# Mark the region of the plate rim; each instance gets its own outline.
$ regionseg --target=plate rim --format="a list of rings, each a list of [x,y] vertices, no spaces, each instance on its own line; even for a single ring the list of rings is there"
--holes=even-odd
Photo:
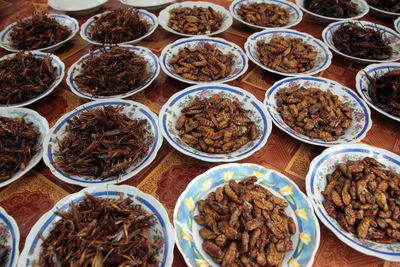
[[[87,11],[100,7],[108,2],[108,0],[101,0],[101,2],[97,2],[99,3],[91,7],[82,9],[60,9],[60,8],[53,5],[53,2],[57,0],[48,0],[48,5],[53,9],[58,11],[69,12],[80,12]]]
[[[13,252],[14,254],[10,263],[12,263],[7,266],[10,267],[16,267],[19,259],[19,249],[20,237],[20,233],[18,225],[15,220],[12,216],[8,214],[6,210],[0,206],[0,220],[2,216],[5,220],[9,221],[4,223],[9,224],[10,224],[14,233],[15,237],[15,247]],[[9,228],[10,232],[12,231]]]

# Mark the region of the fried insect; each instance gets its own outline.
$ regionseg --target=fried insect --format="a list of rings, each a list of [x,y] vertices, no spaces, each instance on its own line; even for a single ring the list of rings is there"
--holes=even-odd
[[[0,87],[2,91],[0,95],[0,104],[4,105],[17,104],[30,100],[38,96],[47,90],[48,90],[55,80],[56,76],[56,68],[52,65],[50,55],[43,58],[34,57],[30,52],[18,52],[16,55],[4,60],[0,61]]]
[[[244,179],[238,183],[233,180],[218,189],[214,192],[209,193],[206,200],[200,200],[197,206],[199,213],[196,217],[210,218],[207,224],[200,224],[206,228],[199,229],[200,235],[203,239],[203,249],[207,253],[218,263],[225,267],[232,266],[280,266],[286,251],[293,250],[292,245],[291,236],[296,233],[296,227],[292,218],[286,214],[285,208],[288,204],[285,200],[275,196],[262,186],[255,184],[257,177],[251,176]],[[271,203],[266,205],[262,204],[260,209],[260,203]],[[221,207],[219,211],[215,210],[215,207]],[[217,192],[222,195],[217,198]],[[392,235],[397,235],[397,232],[393,232]],[[272,204],[272,208],[268,207]],[[228,213],[224,212],[225,209]]]
[[[368,4],[372,5],[372,6],[382,10],[396,13],[400,13],[400,2],[397,0],[367,0]]]
[[[351,56],[360,58],[381,60],[388,59],[392,56],[393,52],[391,46],[389,45],[390,41],[385,37],[384,33],[377,28],[376,29],[357,24],[357,23],[350,22],[341,25],[332,35],[333,42],[337,49],[342,52],[346,54]]]
[[[206,7],[208,8],[194,6],[193,8],[186,7],[173,9],[170,11],[170,15],[168,23],[168,26],[174,30],[182,33],[196,35],[209,34],[218,30],[221,26],[224,20],[223,16],[216,11],[211,7]]]
[[[55,154],[56,156],[55,165],[63,171],[70,175],[75,175],[86,176],[86,179],[103,179],[117,178],[128,168],[143,156],[147,154],[149,145],[147,144],[146,139],[148,134],[145,126],[148,122],[144,119],[132,119],[128,117],[122,112],[124,106],[103,106],[103,107],[85,111],[67,121],[66,133],[62,140],[57,139],[59,147]]]
[[[0,266],[6,266],[8,262],[10,254],[11,251],[9,247],[4,246],[0,244]]]
[[[196,48],[184,48],[180,50],[178,54],[174,55],[169,62],[173,67],[177,74],[187,79],[198,81],[213,81],[222,79],[230,75],[232,70],[231,68],[234,63],[234,55],[231,53],[225,54],[210,43],[206,43]]]
[[[289,15],[287,11],[283,8],[278,5],[274,4],[262,3],[257,3],[253,2],[248,4],[241,4],[237,10],[237,12],[243,19],[245,21],[251,24],[267,27],[281,27],[287,25],[289,22]]]
[[[107,13],[95,18],[96,21],[90,26],[88,34],[91,39],[107,44],[115,44],[130,41],[139,38],[143,36],[147,33],[149,27],[148,23],[139,16],[139,12],[135,9],[131,8],[117,8],[119,9],[114,9]]]
[[[182,114],[178,119],[175,128],[180,131],[179,134],[182,140],[190,146],[198,150],[210,153],[229,153],[238,149],[252,140],[257,139],[257,130],[254,122],[248,116],[248,111],[242,108],[242,104],[236,99],[232,100],[216,94],[211,97],[201,99],[197,97],[182,109]]]
[[[392,70],[387,72],[381,76],[372,77],[366,74],[370,82],[368,89],[368,93],[372,101],[379,107],[385,111],[394,115],[400,117],[400,70]]]
[[[300,38],[293,38],[273,37],[268,43],[263,40],[259,40],[257,43],[257,50],[256,55],[263,64],[268,67],[281,72],[292,73],[298,73],[308,71],[314,67],[314,63],[317,53],[312,45],[306,43]]]
[[[156,246],[149,240],[147,232],[155,223],[154,214],[146,212],[140,204],[132,204],[132,199],[121,194],[119,199],[114,199],[97,197],[87,194],[78,204],[71,203],[69,209],[65,211],[56,211],[55,214],[61,217],[53,226],[46,238],[39,236],[43,241],[38,265],[43,267],[52,266],[151,266],[156,262],[155,255]]]
[[[333,94],[329,91],[323,91],[318,88],[293,87],[291,88],[283,88],[278,91],[276,96],[278,108],[277,109],[286,124],[298,132],[312,138],[321,139],[325,141],[333,141],[338,139],[352,123],[352,119],[353,109],[347,104],[338,99],[338,96]]]
[[[14,48],[20,50],[33,50],[51,46],[61,42],[68,38],[71,34],[71,30],[66,26],[61,24],[53,17],[47,16],[49,15],[45,13],[36,12],[29,18],[24,18],[17,21],[16,26],[12,28],[10,35],[11,43]]]
[[[0,116],[0,182],[8,180],[17,172],[26,168],[29,162],[39,149],[39,144],[40,132],[31,122],[27,122],[23,117],[17,118],[9,118]]]
[[[396,235],[400,229],[399,215],[400,205],[398,201],[400,194],[400,175],[390,170],[384,165],[372,158],[367,157],[356,161],[348,161],[344,164],[338,164],[333,173],[327,175],[327,180],[328,184],[322,194],[324,196],[323,205],[329,216],[337,220],[340,225],[347,231],[355,234],[359,237],[369,239],[376,242],[383,243],[392,243],[400,241],[400,235]]]
[[[146,66],[146,61],[143,57],[139,56],[134,52],[122,47],[115,46],[107,50],[103,48],[98,55],[91,53],[90,57],[82,63],[82,69],[79,75],[74,78],[74,80],[81,90],[96,96],[107,96],[125,94],[144,84],[147,75]]]
[[[350,0],[304,0],[304,7],[308,10],[314,13],[324,16],[338,18],[350,18],[356,16],[360,13],[357,4],[356,4]]]

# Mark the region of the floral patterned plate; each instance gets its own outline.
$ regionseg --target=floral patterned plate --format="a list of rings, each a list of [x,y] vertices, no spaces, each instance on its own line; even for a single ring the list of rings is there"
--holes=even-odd
[[[286,28],[290,28],[300,23],[303,17],[303,12],[295,4],[288,1],[282,0],[236,0],[231,3],[230,7],[230,11],[235,19],[239,21],[250,28],[257,31],[260,30],[274,28],[274,29],[281,28],[279,29]],[[280,27],[270,27],[260,26],[246,22],[238,13],[237,11],[242,4],[249,4],[254,2],[257,3],[262,3],[273,4],[277,5],[282,8],[288,13],[289,17],[289,21],[287,25]]]
[[[19,253],[19,243],[20,235],[18,226],[15,221],[4,209],[0,207],[0,245],[5,246],[10,251],[8,257],[7,261],[5,263],[2,267],[16,267],[18,259]]]
[[[185,1],[183,2],[175,3],[168,6],[164,9],[160,11],[158,18],[159,23],[162,28],[169,32],[182,36],[190,37],[193,36],[200,36],[197,34],[187,34],[176,31],[169,27],[168,24],[171,10],[179,8],[189,7],[187,8],[200,7],[206,8],[210,7],[214,9],[218,13],[222,15],[224,19],[220,28],[216,31],[212,32],[208,34],[202,34],[209,36],[219,34],[225,31],[232,25],[233,21],[232,16],[229,11],[222,6],[210,2],[202,1]]]
[[[309,34],[289,29],[271,29],[267,30],[264,30],[260,32],[257,32],[249,36],[244,46],[246,53],[250,60],[262,68],[270,72],[282,75],[283,76],[293,76],[310,75],[314,75],[326,69],[331,65],[332,55],[327,46],[323,42]],[[276,37],[291,38],[300,38],[306,43],[313,46],[313,48],[317,51],[317,55],[314,61],[314,67],[306,72],[298,73],[288,73],[275,70],[264,65],[259,59],[257,55],[257,42],[260,40],[264,40],[268,42],[273,38],[278,38]]]
[[[290,204],[286,209],[286,213],[294,219],[296,226],[296,234],[292,236],[292,240],[294,249],[286,253],[283,262],[280,266],[295,267],[299,267],[312,266],[315,254],[318,248],[320,239],[320,231],[318,222],[314,214],[312,206],[308,199],[291,180],[282,174],[273,170],[266,169],[262,166],[254,164],[244,164],[232,163],[217,166],[198,176],[191,181],[184,192],[180,196],[175,207],[173,216],[177,245],[183,256],[187,264],[192,267],[197,266],[201,267],[218,266],[202,248],[202,239],[198,232],[201,226],[196,223],[193,218],[198,212],[195,204],[200,200],[206,198],[209,193],[214,191],[219,187],[227,183],[231,180],[235,180],[239,181],[251,175],[259,177],[257,183],[264,186],[274,194],[285,199]]]
[[[0,108],[0,116],[4,117],[13,118],[24,118],[25,121],[33,123],[35,129],[40,132],[40,136],[37,143],[37,150],[28,163],[24,170],[21,170],[15,173],[10,179],[0,182],[0,188],[8,185],[20,178],[28,172],[35,166],[39,163],[42,158],[43,150],[42,146],[46,135],[48,133],[49,129],[48,121],[38,113],[33,110],[25,108]]]
[[[179,53],[179,51],[185,48],[191,48],[189,49],[199,48],[203,47],[206,43],[211,45],[213,48],[218,49],[225,54],[232,53],[234,56],[234,61],[231,72],[228,76],[214,82],[226,82],[231,81],[236,79],[240,76],[245,73],[248,67],[248,60],[246,55],[241,48],[237,45],[233,43],[220,38],[215,38],[204,36],[199,37],[193,37],[189,38],[179,39],[175,42],[166,46],[162,51],[160,57],[160,61],[161,67],[166,74],[171,77],[180,81],[191,84],[199,84],[210,83],[208,82],[196,81],[187,79],[176,73],[174,67],[169,63],[170,59]]]
[[[382,25],[376,24],[368,21],[350,20],[345,21],[341,21],[329,24],[322,32],[322,37],[326,45],[332,50],[336,53],[344,57],[348,60],[360,64],[367,64],[385,62],[389,62],[396,61],[400,59],[400,34],[389,28]],[[350,22],[358,24],[363,27],[379,30],[389,42],[389,44],[393,50],[392,57],[388,59],[384,60],[368,59],[354,57],[346,54],[338,50],[335,45],[333,41],[333,33],[342,25]]]
[[[266,92],[264,102],[270,114],[275,125],[293,137],[301,141],[311,144],[323,146],[332,146],[341,144],[358,142],[364,138],[372,125],[370,110],[363,100],[358,97],[351,89],[347,88],[336,82],[328,79],[316,77],[311,77],[303,76],[305,77],[286,78],[277,82]],[[324,91],[330,91],[339,97],[339,99],[346,103],[349,103],[354,110],[353,115],[353,122],[351,126],[345,130],[345,135],[340,136],[338,140],[330,142],[323,141],[322,139],[314,139],[299,133],[286,124],[277,110],[278,106],[277,107],[276,95],[279,90],[286,87],[295,87],[298,86],[302,86],[306,88],[318,88]]]
[[[194,85],[173,95],[163,106],[160,111],[159,118],[159,122],[162,133],[170,145],[182,153],[187,155],[204,161],[215,162],[228,162],[237,161],[248,157],[263,147],[266,143],[271,132],[272,126],[271,119],[260,101],[259,101],[250,93],[240,88],[222,84],[211,84]],[[183,108],[196,97],[203,98],[208,98],[218,93],[222,97],[232,99],[237,99],[243,104],[243,108],[249,111],[248,115],[252,121],[256,124],[257,130],[257,138],[251,141],[237,150],[230,153],[222,154],[213,154],[204,152],[194,149],[181,140],[179,135],[179,131],[174,128],[177,120],[181,114],[181,109]]]
[[[331,218],[327,213],[322,204],[324,198],[321,193],[325,188],[327,184],[326,175],[333,172],[337,165],[352,160],[358,160],[367,157],[372,157],[400,174],[400,156],[386,150],[363,144],[352,144],[350,145],[340,145],[326,149],[323,153],[314,159],[311,163],[306,179],[306,186],[307,194],[319,219],[343,242],[352,248],[362,253],[369,255],[378,257],[388,261],[400,262],[400,243],[388,244],[383,244],[359,238],[355,235],[347,232],[340,226],[336,220]]]
[[[144,47],[127,45],[120,45],[121,48],[124,48],[133,52],[137,55],[144,58],[146,62],[146,71],[144,79],[144,83],[140,86],[130,91],[123,94],[110,96],[96,96],[88,92],[83,91],[74,80],[82,71],[83,65],[86,60],[91,57],[91,55],[97,56],[102,53],[100,49],[93,51],[92,54],[88,53],[82,57],[70,67],[68,72],[66,81],[68,85],[71,89],[73,93],[81,97],[93,100],[107,99],[114,98],[125,98],[133,95],[143,90],[149,86],[157,77],[160,71],[158,60],[157,56],[148,49]],[[111,49],[111,47],[103,47],[107,51]]]
[[[356,88],[359,94],[368,105],[377,111],[394,120],[400,121],[400,117],[396,116],[385,111],[379,107],[374,103],[369,95],[368,89],[370,82],[368,78],[365,73],[372,77],[378,76],[378,77],[383,75],[387,72],[393,70],[400,70],[400,63],[382,63],[378,64],[372,64],[359,71],[356,76]]]
[[[75,184],[85,187],[101,184],[113,184],[122,182],[134,176],[151,163],[155,158],[163,140],[162,135],[159,129],[157,115],[152,112],[149,108],[137,102],[117,99],[109,99],[89,102],[76,108],[70,112],[61,117],[50,130],[44,141],[44,152],[43,157],[45,164],[49,167],[51,172],[58,178],[66,183]],[[147,123],[145,127],[147,131],[147,136],[145,142],[149,147],[147,154],[139,158],[119,177],[114,177],[102,180],[90,177],[71,175],[66,174],[54,164],[55,159],[55,154],[58,150],[58,144],[57,139],[62,140],[66,133],[67,121],[85,111],[99,108],[103,106],[111,106],[123,106],[124,108],[122,112],[130,118],[146,119]]]
[[[173,252],[175,241],[174,230],[164,206],[160,202],[150,195],[145,193],[134,187],[126,185],[99,185],[83,189],[76,193],[69,195],[58,201],[52,209],[44,214],[33,226],[26,239],[25,245],[18,262],[18,267],[34,267],[40,255],[42,241],[39,235],[43,235],[46,238],[49,233],[53,228],[54,224],[61,218],[53,213],[56,211],[67,211],[71,202],[77,203],[83,199],[86,193],[96,197],[119,199],[121,193],[132,199],[134,204],[139,204],[149,213],[155,213],[156,220],[156,224],[148,230],[148,234],[149,238],[157,248],[155,252],[157,261],[152,267],[168,267],[172,266],[173,256]]]

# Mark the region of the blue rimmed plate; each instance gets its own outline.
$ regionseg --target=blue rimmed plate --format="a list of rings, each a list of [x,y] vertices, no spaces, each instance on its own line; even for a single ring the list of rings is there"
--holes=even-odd
[[[294,249],[286,253],[283,261],[280,266],[288,266],[292,267],[305,266],[312,266],[315,254],[318,248],[320,239],[320,231],[318,222],[314,214],[312,206],[308,199],[291,180],[282,174],[273,170],[266,169],[262,166],[254,164],[244,164],[232,163],[217,166],[198,176],[191,181],[184,192],[180,196],[175,207],[173,219],[174,222],[177,245],[183,256],[188,266],[218,266],[202,248],[202,240],[198,232],[201,226],[196,223],[193,218],[198,213],[196,205],[199,200],[206,198],[209,193],[215,191],[217,187],[227,183],[231,180],[239,181],[251,175],[259,177],[257,183],[264,186],[274,194],[286,200],[290,204],[286,209],[286,213],[293,218],[296,225],[296,234],[292,236],[292,240]]]
[[[358,92],[367,104],[371,107],[377,111],[390,118],[395,120],[400,121],[400,117],[396,116],[385,111],[374,103],[369,95],[368,88],[370,84],[370,80],[368,78],[365,74],[366,73],[373,78],[377,76],[378,77],[382,76],[387,72],[393,70],[400,70],[400,63],[382,63],[380,64],[375,64],[369,65],[363,69],[358,72],[356,78],[356,88]]]
[[[144,58],[146,62],[146,73],[144,73],[144,83],[140,86],[130,91],[123,94],[110,96],[96,96],[88,92],[82,90],[74,80],[78,75],[82,73],[83,63],[92,57],[92,56],[96,57],[102,53],[100,49],[94,51],[83,56],[69,68],[66,81],[72,92],[77,95],[81,97],[93,100],[107,99],[114,98],[125,98],[133,95],[143,90],[149,86],[157,77],[160,71],[160,69],[157,56],[148,49],[144,47],[136,46],[124,45],[120,45],[120,47],[136,53],[136,55]],[[111,49],[111,47],[103,47],[107,51]]]
[[[36,51],[25,51],[22,53],[31,53],[34,57],[39,58],[43,58],[47,56],[50,56],[52,65],[55,69],[55,78],[54,82],[50,85],[48,89],[43,92],[39,95],[27,101],[16,104],[12,104],[6,105],[0,104],[0,107],[21,107],[29,105],[43,98],[52,92],[61,82],[64,76],[65,72],[65,66],[63,62],[60,58],[53,54]],[[14,54],[9,54],[0,58],[0,62],[1,61],[14,57],[15,57],[16,53],[12,53]]]
[[[211,84],[194,85],[171,96],[167,102],[163,106],[160,111],[159,118],[159,122],[162,134],[173,147],[182,153],[201,160],[211,162],[228,162],[237,161],[248,157],[263,147],[266,143],[271,132],[272,126],[271,120],[262,103],[255,98],[252,94],[240,88],[222,84]],[[257,138],[244,145],[237,150],[230,153],[220,154],[213,154],[200,151],[191,147],[181,140],[179,135],[179,131],[175,129],[176,122],[180,115],[183,108],[197,96],[201,99],[210,97],[218,93],[222,97],[232,99],[236,99],[242,103],[244,109],[249,111],[248,116],[256,125],[257,129]]]
[[[326,175],[333,172],[338,164],[346,162],[350,160],[358,160],[367,157],[371,157],[377,160],[396,172],[400,174],[400,156],[386,150],[363,144],[352,144],[350,145],[341,145],[329,148],[311,162],[308,173],[306,177],[306,186],[307,194],[311,202],[318,217],[326,227],[328,227],[340,240],[352,248],[362,253],[381,258],[388,261],[400,262],[400,243],[388,244],[377,243],[366,239],[362,239],[351,233],[347,232],[339,225],[337,221],[329,216],[322,204],[324,198],[321,193],[325,188],[327,184]]]
[[[0,182],[0,188],[10,184],[20,178],[32,169],[38,163],[39,163],[42,158],[43,152],[43,148],[42,148],[45,137],[49,130],[48,121],[38,113],[33,110],[25,108],[0,108],[0,116],[10,118],[24,118],[25,122],[31,122],[36,130],[40,131],[40,135],[37,142],[37,150],[28,163],[24,170],[20,170],[13,175],[10,179]]]
[[[277,29],[290,28],[300,23],[303,17],[303,12],[295,4],[288,1],[282,0],[236,0],[231,3],[230,7],[230,11],[235,19],[236,19],[245,25],[254,30],[259,31],[257,30],[270,29],[272,28]],[[273,4],[277,5],[282,8],[288,13],[289,19],[288,24],[280,27],[270,27],[260,26],[246,22],[238,13],[237,11],[242,4],[249,4],[251,3],[262,3]]]
[[[394,26],[398,33],[399,32],[400,34],[400,13],[399,16],[394,22]]]
[[[145,10],[139,9],[137,9],[139,16],[140,19],[143,20],[149,25],[148,30],[146,34],[136,39],[127,41],[125,42],[118,43],[118,45],[127,44],[134,44],[139,42],[143,39],[148,37],[155,31],[158,26],[158,22],[157,17],[153,14]],[[90,44],[102,46],[105,44],[95,40],[91,39],[89,34],[91,26],[95,23],[97,18],[102,16],[103,15],[108,13],[112,11],[109,10],[102,13],[96,15],[88,19],[81,27],[80,34],[81,38],[90,43]]]
[[[388,62],[396,61],[400,59],[400,34],[389,28],[382,25],[376,24],[368,21],[350,20],[345,21],[341,21],[329,24],[322,32],[322,37],[326,45],[336,53],[344,57],[349,61],[361,64],[381,63]],[[382,33],[385,38],[389,41],[389,45],[393,50],[392,57],[388,59],[384,60],[370,59],[359,58],[345,54],[337,49],[333,41],[333,33],[342,25],[347,24],[351,22],[355,23],[363,27],[370,28],[377,30]]]
[[[79,30],[79,24],[77,20],[71,17],[66,15],[56,14],[49,14],[49,16],[54,18],[62,25],[66,26],[71,30],[71,34],[64,40],[58,43],[51,46],[38,49],[33,50],[35,51],[50,52],[54,52],[75,36]],[[15,27],[17,22],[14,22],[6,27],[3,31],[0,32],[0,46],[5,49],[11,52],[15,52],[20,51],[13,47],[10,35],[11,31]]]
[[[245,73],[248,67],[248,60],[246,55],[241,48],[237,45],[233,43],[220,38],[216,38],[204,36],[199,37],[193,37],[189,38],[179,39],[173,43],[166,46],[162,51],[160,57],[160,61],[161,67],[166,74],[171,77],[180,81],[191,84],[204,84],[209,82],[196,81],[187,79],[176,73],[175,69],[169,62],[171,58],[178,54],[181,49],[188,48],[192,49],[196,48],[200,48],[206,44],[210,44],[213,48],[218,49],[225,54],[232,53],[234,56],[234,62],[231,68],[231,73],[226,77],[222,79],[214,81],[221,83],[231,81],[236,79]]]
[[[262,68],[270,72],[282,75],[283,76],[291,76],[310,75],[314,75],[326,69],[330,66],[332,58],[332,54],[327,46],[323,42],[309,34],[289,29],[271,29],[269,30],[264,30],[260,32],[257,32],[249,36],[244,46],[246,53],[250,60]],[[317,51],[317,55],[314,61],[314,67],[306,72],[298,73],[291,73],[281,72],[268,67],[263,64],[259,59],[257,55],[257,42],[260,40],[265,40],[263,41],[268,42],[273,38],[277,37],[290,38],[300,38],[306,43],[312,46]]]
[[[158,125],[158,117],[147,107],[137,102],[117,99],[105,100],[93,101],[80,106],[61,117],[50,130],[45,138],[43,146],[43,160],[53,174],[58,178],[66,183],[75,184],[85,187],[102,184],[113,184],[122,182],[134,176],[147,166],[154,160],[163,141],[162,135]],[[66,174],[53,163],[56,159],[55,153],[58,151],[58,144],[57,139],[62,140],[66,133],[67,121],[83,112],[93,109],[101,108],[103,106],[120,106],[124,107],[122,112],[131,119],[146,119],[147,121],[145,127],[147,134],[145,141],[149,148],[147,154],[140,157],[122,174],[118,177],[114,177],[103,180],[83,176],[71,175]]]
[[[0,206],[0,245],[4,246],[9,250],[9,254],[4,266],[2,267],[16,267],[18,259],[19,253],[19,245],[20,235],[18,226],[13,218]]]
[[[363,100],[358,97],[352,90],[332,80],[316,77],[310,77],[304,76],[302,77],[286,78],[279,81],[266,91],[264,102],[270,114],[275,125],[288,134],[297,139],[306,143],[328,147],[340,144],[353,143],[357,142],[363,139],[372,126],[372,123],[370,110]],[[342,102],[347,103],[354,109],[353,116],[353,122],[351,126],[345,130],[345,134],[339,137],[337,141],[328,142],[318,139],[311,138],[296,131],[284,122],[278,110],[276,95],[279,90],[283,88],[287,88],[298,87],[298,86],[308,88],[318,88],[324,91],[329,91],[338,96]]]
[[[18,267],[34,267],[39,258],[41,251],[41,245],[43,242],[39,236],[42,235],[45,239],[52,229],[54,224],[62,218],[54,214],[55,211],[67,211],[71,202],[78,203],[84,198],[86,193],[96,197],[106,198],[119,199],[121,193],[133,200],[132,204],[138,204],[142,206],[144,210],[150,213],[155,213],[156,221],[155,225],[148,229],[148,237],[157,248],[155,252],[157,261],[158,262],[150,267],[168,267],[172,266],[173,257],[173,253],[175,242],[174,230],[164,206],[160,202],[150,195],[145,193],[134,187],[126,185],[100,185],[87,188],[73,194],[69,195],[57,202],[53,208],[42,216],[33,226],[26,239],[25,245],[18,262]]]

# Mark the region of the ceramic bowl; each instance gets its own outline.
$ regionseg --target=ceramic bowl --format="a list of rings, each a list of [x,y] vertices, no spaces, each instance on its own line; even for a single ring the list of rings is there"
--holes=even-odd
[[[328,79],[317,77],[295,77],[283,79],[275,83],[266,93],[264,103],[275,125],[291,136],[303,142],[315,145],[326,146],[333,146],[341,144],[352,143],[358,142],[362,140],[370,129],[372,125],[370,110],[363,100],[359,98],[355,92],[334,81]],[[341,101],[348,104],[354,109],[353,116],[353,122],[351,126],[345,130],[344,135],[340,136],[337,141],[328,142],[318,139],[308,137],[296,131],[284,122],[278,110],[276,95],[280,89],[285,88],[297,87],[300,86],[307,88],[318,88],[324,91],[329,91],[338,96]]]
[[[325,43],[331,50],[340,55],[344,57],[348,60],[355,63],[362,64],[380,63],[396,61],[400,59],[400,34],[389,28],[384,26],[367,21],[353,21],[350,20],[346,21],[342,21],[329,24],[322,32],[322,36]],[[369,28],[377,29],[389,40],[389,44],[393,50],[393,54],[391,58],[385,60],[367,59],[355,57],[346,54],[338,50],[335,45],[333,41],[333,34],[341,25],[349,23],[349,22],[353,22],[359,24],[364,27]]]
[[[139,9],[138,8],[138,12],[140,19],[146,21],[149,26],[148,30],[146,34],[136,39],[130,40],[125,42],[117,43],[118,45],[127,44],[135,44],[148,37],[155,31],[158,26],[158,24],[157,17],[153,14],[145,10]],[[105,43],[100,43],[102,42],[92,39],[91,39],[89,34],[91,26],[96,22],[96,18],[100,17],[105,14],[106,14],[112,11],[106,11],[104,12],[96,15],[88,19],[81,27],[80,34],[81,38],[91,44],[101,46],[105,45]]]
[[[181,2],[172,4],[168,6],[164,9],[160,11],[158,18],[159,23],[162,28],[169,32],[182,36],[188,37],[195,36],[199,35],[194,35],[182,33],[174,30],[168,26],[170,15],[170,11],[174,9],[188,7],[188,8],[199,7],[207,8],[209,7],[213,8],[216,12],[220,13],[224,18],[224,20],[220,28],[216,31],[212,32],[208,34],[202,34],[208,36],[215,35],[221,33],[225,31],[232,25],[233,21],[232,16],[228,10],[221,6],[210,2],[198,1],[197,2],[190,1]]]
[[[9,252],[8,260],[4,263],[3,267],[16,267],[18,259],[19,253],[19,246],[20,234],[18,226],[15,221],[14,218],[7,214],[7,212],[0,206],[0,245],[4,246],[10,249],[10,254]]]
[[[114,98],[125,98],[133,95],[141,91],[150,86],[152,82],[156,79],[160,71],[160,69],[157,56],[148,49],[144,47],[136,46],[124,45],[119,46],[134,52],[139,56],[144,58],[146,61],[146,68],[145,79],[144,83],[140,86],[130,91],[123,94],[108,96],[97,96],[83,90],[82,90],[74,80],[78,75],[82,73],[83,65],[92,55],[97,56],[102,53],[100,49],[94,51],[83,56],[76,62],[71,66],[68,72],[66,81],[72,92],[78,96],[81,97],[93,100],[107,99]],[[111,49],[111,47],[104,47],[107,51]]]
[[[76,108],[59,119],[50,130],[44,141],[44,151],[43,158],[45,163],[56,177],[67,183],[79,185],[85,187],[102,184],[113,184],[122,182],[134,176],[151,163],[155,158],[162,143],[162,136],[159,129],[157,116],[147,107],[137,102],[118,99],[109,99],[107,100],[102,100],[89,102]],[[145,127],[147,134],[145,142],[149,147],[147,154],[144,155],[139,158],[118,177],[111,177],[107,179],[96,179],[92,177],[88,177],[75,175],[68,175],[56,166],[54,162],[56,158],[55,153],[58,151],[59,147],[57,139],[62,140],[66,133],[67,122],[72,118],[86,111],[93,109],[101,108],[103,106],[123,106],[124,108],[122,112],[131,119],[146,119],[147,123]]]
[[[134,187],[126,185],[99,185],[83,189],[76,193],[67,196],[56,203],[52,209],[44,214],[34,225],[31,229],[26,239],[25,245],[20,257],[18,264],[19,267],[29,267],[34,266],[34,262],[38,261],[41,251],[41,246],[43,242],[39,237],[40,234],[45,238],[48,236],[54,225],[54,224],[62,218],[53,213],[57,211],[67,211],[72,203],[78,203],[88,194],[97,197],[112,199],[119,199],[121,194],[132,199],[132,204],[140,204],[147,213],[155,213],[156,223],[147,231],[149,240],[158,245],[155,255],[157,262],[156,266],[160,266],[171,267],[173,259],[173,251],[175,243],[174,229],[169,220],[168,214],[163,205],[156,199],[150,195],[145,193]]]
[[[180,196],[175,206],[173,218],[178,249],[180,250],[188,266],[192,267],[203,266],[218,266],[206,252],[202,248],[202,239],[198,232],[202,227],[194,221],[194,216],[198,214],[197,203],[201,200],[206,198],[209,193],[215,191],[217,187],[227,184],[232,180],[239,181],[251,175],[257,176],[258,180],[256,183],[266,188],[273,194],[286,200],[290,204],[285,210],[287,215],[293,218],[296,225],[296,232],[291,238],[293,245],[293,250],[286,252],[282,262],[279,266],[300,266],[311,267],[313,263],[314,257],[319,245],[320,237],[320,233],[319,224],[314,214],[312,206],[305,194],[300,191],[296,184],[287,177],[277,171],[271,170],[259,165],[246,163],[246,164],[231,163],[217,166],[194,178]]]
[[[262,104],[250,93],[240,88],[222,84],[209,84],[195,85],[187,88],[173,95],[163,106],[159,115],[159,121],[162,133],[170,145],[182,153],[200,160],[211,162],[228,162],[237,161],[248,157],[263,147],[266,143],[272,128],[271,120]],[[213,154],[200,151],[191,147],[181,140],[179,135],[179,131],[174,128],[177,120],[181,114],[181,109],[196,97],[201,99],[210,97],[218,93],[222,97],[232,99],[236,99],[242,103],[244,109],[249,110],[248,116],[257,125],[257,138],[251,141],[234,152],[222,154]]]
[[[399,32],[400,34],[400,14],[399,16],[394,22],[394,26],[398,33]]]
[[[300,23],[303,16],[303,12],[293,3],[288,1],[282,0],[236,0],[231,3],[230,7],[230,11],[234,18],[250,28],[256,31],[267,29],[272,29],[270,28],[277,29],[290,28]],[[289,22],[287,25],[280,27],[270,27],[260,26],[246,22],[238,13],[237,11],[242,4],[249,4],[254,2],[257,3],[262,3],[273,4],[277,5],[287,11],[289,18]]]
[[[107,0],[87,0],[83,1],[79,0],[70,0],[66,1],[62,0],[48,0],[48,5],[55,10],[77,16],[82,16],[87,15],[98,10],[99,9],[105,4],[109,1]]]
[[[383,10],[375,7],[371,5],[369,5],[370,9],[370,13],[382,18],[390,19],[394,19],[400,16],[400,13],[397,13]]]
[[[277,30],[272,29],[254,33],[248,37],[244,47],[247,55],[249,59],[262,68],[270,72],[282,75],[283,76],[295,76],[310,75],[314,75],[326,69],[330,66],[332,58],[332,54],[324,43],[318,39],[306,33],[300,32],[295,30],[287,29],[275,29]],[[261,62],[256,54],[257,50],[257,41],[262,40],[269,42],[273,38],[277,37],[290,38],[301,38],[306,43],[313,46],[317,53],[316,59],[314,61],[314,67],[306,72],[298,73],[288,73],[275,70],[266,66]]]
[[[215,48],[220,50],[225,54],[232,53],[235,57],[234,62],[231,73],[226,77],[222,79],[213,82],[221,82],[221,83],[235,80],[236,79],[245,73],[248,67],[248,60],[246,55],[241,48],[237,45],[233,43],[220,38],[216,38],[204,36],[199,37],[193,37],[189,38],[179,39],[173,43],[166,46],[162,51],[160,57],[160,61],[161,67],[166,74],[171,77],[180,81],[191,84],[199,84],[210,83],[208,82],[204,82],[187,79],[176,73],[174,67],[169,63],[170,59],[179,53],[179,51],[185,48],[198,48],[202,47],[206,43],[211,44]]]
[[[170,4],[171,4],[177,1],[175,0],[120,0],[121,3],[126,5],[138,8],[140,8],[148,10],[158,10],[164,8]]]
[[[34,51],[49,52],[53,52],[57,50],[74,37],[77,33],[79,29],[79,24],[77,20],[71,17],[66,15],[56,14],[49,14],[49,16],[54,18],[62,25],[64,25],[71,30],[71,34],[64,40],[54,45],[34,50]],[[16,25],[16,21],[6,27],[3,31],[0,32],[0,46],[10,52],[16,52],[20,50],[13,48],[10,34],[12,30]]]
[[[306,178],[306,188],[308,196],[320,221],[338,237],[343,242],[350,247],[362,253],[372,256],[378,257],[391,262],[400,262],[400,242],[388,244],[377,243],[366,239],[362,239],[351,233],[347,232],[339,225],[337,221],[328,215],[322,203],[324,198],[321,192],[324,190],[327,184],[326,175],[332,173],[338,164],[347,162],[349,160],[359,160],[365,157],[372,157],[400,174],[400,157],[394,153],[378,148],[362,144],[353,144],[351,145],[340,145],[326,149],[322,154],[315,158],[311,163]]]

